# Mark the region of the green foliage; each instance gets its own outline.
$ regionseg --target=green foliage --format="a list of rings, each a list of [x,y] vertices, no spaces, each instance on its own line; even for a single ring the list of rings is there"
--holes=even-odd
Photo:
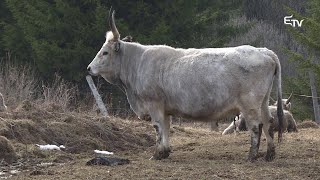
[[[305,57],[301,54],[297,53],[297,52],[286,49],[284,49],[282,50],[290,56],[289,61],[298,63],[300,65],[296,68],[302,72],[305,72],[311,69],[317,69],[317,66],[314,66],[314,65],[311,58]]]
[[[109,1],[95,0],[81,0],[77,1],[71,0],[32,0],[28,1],[10,0],[0,2],[1,15],[5,15],[0,20],[1,57],[8,50],[16,57],[17,61],[24,62],[29,62],[35,65],[43,78],[51,79],[56,72],[66,79],[78,82],[83,81],[87,64],[89,64],[104,41],[104,34],[109,29],[107,25],[107,16],[109,7],[112,5],[116,12],[116,22],[119,30],[123,37],[130,34],[139,42],[143,44],[165,44],[177,47],[194,47],[198,48],[205,47],[221,47],[233,36],[240,31],[238,27],[234,27],[226,23],[232,15],[239,14],[243,0],[224,1],[218,0],[211,1],[189,0],[168,1],[134,0],[136,1],[114,0]]]
[[[315,55],[320,53],[320,25],[319,21],[320,15],[320,2],[317,0],[313,0],[309,1],[309,8],[308,15],[304,16],[293,10],[287,7],[287,11],[300,19],[304,19],[301,29],[294,28],[292,27],[288,28],[288,31],[300,42],[304,44],[308,51],[308,55],[310,59],[314,58]]]
[[[236,16],[241,16],[241,9],[243,1],[237,0],[233,1],[208,1],[206,6],[202,6],[205,4],[200,3],[200,10],[195,20],[196,26],[199,27],[203,34],[195,34],[193,41],[197,43],[195,47],[201,48],[206,47],[221,47],[229,41],[233,37],[237,34],[240,34],[249,29],[244,26],[234,26],[229,24],[230,19]]]
[[[306,75],[302,75],[304,76],[292,77],[284,77],[283,79],[283,83],[284,87],[283,92],[291,92],[295,93],[291,101],[293,105],[291,111],[297,121],[299,120],[302,121],[306,119],[313,119],[312,99],[303,95],[311,96],[310,92],[308,76]],[[286,94],[283,94],[284,98],[288,97],[290,93]]]
[[[320,54],[320,25],[319,21],[320,15],[320,2],[317,0],[310,0],[308,3],[308,10],[306,15],[302,15],[302,14],[290,8],[286,7],[287,12],[294,15],[297,18],[301,20],[304,19],[303,23],[301,28],[297,28],[289,27],[288,31],[296,40],[304,45],[305,51],[301,53],[295,52],[296,51],[285,50],[289,55],[292,61],[298,62],[300,71],[304,74],[307,74],[308,70],[316,73],[319,78],[320,76],[320,68],[318,59]],[[301,118],[306,118],[308,114],[312,114],[312,98],[301,97],[300,101],[297,101],[299,109],[294,109],[292,113],[298,113]],[[302,94],[310,94],[310,85],[304,82],[309,82],[305,76],[302,81],[297,79],[291,79],[290,86],[295,86],[294,89]],[[308,92],[303,92],[306,88]]]
[[[63,75],[66,79],[71,80],[78,81],[82,79],[85,71],[85,65],[90,62],[99,46],[101,46],[103,39],[99,36],[106,30],[102,28],[106,23],[105,18],[108,10],[102,6],[98,1],[84,1],[76,2],[71,0],[65,1],[60,0],[48,1],[29,1],[7,0],[6,4],[12,15],[14,22],[10,24],[5,24],[2,39],[7,49],[9,49],[15,54],[19,55],[20,60],[24,59],[33,60],[38,69],[44,78],[51,78],[57,72]]]

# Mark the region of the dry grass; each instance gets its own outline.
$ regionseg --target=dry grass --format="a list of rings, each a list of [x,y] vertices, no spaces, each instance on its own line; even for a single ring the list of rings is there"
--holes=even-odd
[[[146,146],[150,146],[154,142],[147,133],[136,133],[130,128],[135,127],[138,129],[152,128],[137,121],[130,121],[117,118],[113,118],[109,120],[103,119],[87,114],[70,113],[60,112],[53,108],[45,109],[29,102],[28,110],[20,109],[17,111],[4,113],[0,113],[0,135],[3,135],[15,142],[25,144],[55,144],[60,145],[62,144],[66,146],[66,152],[73,153],[83,153],[91,152],[95,149],[102,149],[112,151],[126,150],[130,149],[141,148]]]
[[[33,176],[26,174],[18,176],[17,179],[26,175],[30,179],[54,179],[58,178],[71,179],[315,179],[319,177],[319,149],[316,149],[320,142],[313,139],[308,139],[310,135],[304,133],[318,133],[316,132],[308,132],[302,131],[303,134],[300,140],[293,140],[287,136],[286,144],[277,148],[278,156],[276,160],[272,162],[265,162],[261,157],[257,162],[253,163],[246,162],[244,157],[247,155],[248,145],[248,136],[243,134],[235,139],[233,136],[225,137],[216,137],[220,135],[213,133],[205,133],[191,130],[187,130],[190,136],[186,134],[182,137],[173,135],[173,139],[174,151],[170,158],[162,161],[152,161],[148,160],[151,152],[151,148],[145,152],[139,152],[136,154],[119,154],[130,159],[132,163],[124,166],[110,167],[99,167],[95,166],[91,167],[85,166],[85,162],[90,158],[81,158],[60,166],[53,166],[43,170],[45,175]],[[51,172],[50,176],[45,172]],[[306,142],[300,142],[306,139]],[[199,136],[206,136],[201,138]],[[195,138],[190,137],[191,135]]]
[[[66,81],[57,74],[55,76],[50,82],[41,82],[39,78],[36,75],[35,71],[28,65],[15,64],[11,61],[9,53],[6,59],[0,63],[0,93],[3,93],[3,98],[9,110],[12,110],[23,107],[27,107],[28,102],[33,102],[44,108],[44,109],[53,108],[59,109],[59,111],[69,112],[78,108],[79,104],[83,104],[82,110],[85,109],[91,109],[93,102],[91,96],[81,102],[76,98],[79,97],[79,91],[77,86],[70,83]],[[90,103],[87,102],[88,98]]]
[[[71,84],[62,79],[59,75],[56,74],[54,79],[52,83],[46,86],[43,82],[42,85],[42,95],[40,100],[45,107],[54,105],[59,106],[62,110],[66,111],[70,110],[69,107],[73,105],[72,102],[75,104],[75,99],[73,98],[77,97],[78,90],[77,86]]]
[[[5,163],[11,163],[17,159],[15,150],[12,144],[6,137],[2,136],[0,136],[0,160],[4,160]]]
[[[319,125],[315,122],[311,120],[304,120],[304,121],[298,124],[297,127],[300,128],[313,128],[318,129],[319,127]]]
[[[19,152],[29,151],[29,165],[23,166],[25,170],[11,179],[132,179],[316,179],[320,177],[320,129],[299,129],[298,133],[285,134],[283,143],[277,146],[276,150],[277,154],[276,159],[272,162],[265,162],[263,157],[266,152],[266,141],[262,138],[260,157],[256,162],[250,163],[246,161],[250,144],[249,135],[244,131],[237,136],[229,135],[223,136],[217,132],[210,132],[208,128],[185,126],[173,126],[170,132],[171,136],[172,153],[169,158],[161,161],[148,160],[152,155],[154,134],[150,122],[131,120],[113,119],[106,121],[84,115],[71,114],[67,115],[57,115],[60,113],[44,113],[47,120],[38,119],[39,114],[28,113],[30,115],[21,113],[15,117],[1,116],[14,124],[13,128],[24,121],[14,133],[23,132],[35,136],[27,141],[15,133],[15,137],[9,136],[16,146]],[[77,144],[88,147],[86,151],[76,155],[69,149],[65,152],[38,152],[32,145],[28,145],[27,151],[24,146],[17,142],[33,143],[39,140],[46,142],[43,135],[50,135],[50,139],[60,143],[59,138],[66,140],[64,144],[69,148]],[[86,162],[95,156],[90,151],[96,148],[90,144],[96,144],[98,148],[114,151],[116,155],[129,159],[131,163],[127,165],[110,167],[104,166],[85,166]],[[45,129],[48,134],[35,135],[41,132],[41,128]],[[85,137],[87,139],[82,144],[76,141]],[[46,166],[38,166],[44,162],[53,164]],[[48,130],[58,130],[56,134]]]
[[[10,61],[5,61],[0,64],[0,91],[3,95],[7,106],[10,107],[15,107],[21,102],[25,100],[30,100],[34,98],[36,94],[35,94],[37,90],[37,80],[35,77],[34,71],[32,70],[30,66],[26,65],[17,65],[13,63]]]

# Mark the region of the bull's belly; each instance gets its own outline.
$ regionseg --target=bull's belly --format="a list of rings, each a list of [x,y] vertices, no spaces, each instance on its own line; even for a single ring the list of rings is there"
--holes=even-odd
[[[230,105],[223,108],[222,107],[218,107],[214,108],[209,106],[206,108],[198,109],[200,108],[184,109],[172,108],[166,110],[166,114],[174,116],[178,116],[184,118],[193,120],[198,121],[210,121],[219,120],[228,117],[230,117],[230,115],[238,115],[239,113],[239,107]]]

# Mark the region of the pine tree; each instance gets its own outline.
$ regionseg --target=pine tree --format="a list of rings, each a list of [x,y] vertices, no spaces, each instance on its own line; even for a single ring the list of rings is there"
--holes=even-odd
[[[308,71],[310,82],[311,91],[313,98],[313,104],[315,119],[317,123],[320,123],[320,114],[318,98],[317,91],[316,80],[317,76],[320,77],[320,68],[319,64],[320,52],[320,22],[319,24],[320,16],[320,2],[317,0],[311,0],[309,3],[308,15],[304,16],[288,8],[288,11],[293,14],[300,19],[305,19],[302,25],[302,29],[289,28],[289,31],[298,41],[304,44],[307,52],[303,54],[299,54],[295,52],[288,51],[291,55],[293,59],[294,59],[300,63],[304,70]]]
[[[6,46],[10,48],[17,49],[16,54],[20,54],[23,48],[27,49],[41,74],[46,78],[50,78],[55,73],[59,73],[68,79],[78,81],[83,78],[86,66],[92,59],[99,46],[101,46],[103,39],[99,35],[106,31],[104,27],[107,22],[100,20],[105,18],[108,10],[102,6],[98,1],[91,1],[89,2],[84,0],[75,2],[71,0],[63,1],[64,0],[44,1],[45,0],[37,1],[33,0],[31,1],[7,0],[6,2],[9,10],[12,14],[16,24],[8,24],[4,27],[6,36],[2,38],[7,43]],[[19,44],[10,34],[11,31],[16,32],[18,38],[25,40],[23,44]],[[10,42],[14,42],[19,45],[23,45],[23,47],[17,47]]]

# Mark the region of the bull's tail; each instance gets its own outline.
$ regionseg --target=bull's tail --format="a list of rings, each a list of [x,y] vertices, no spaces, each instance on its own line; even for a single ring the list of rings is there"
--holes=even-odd
[[[283,126],[284,120],[284,116],[282,102],[282,91],[281,74],[281,67],[280,62],[277,56],[274,52],[270,51],[272,53],[270,54],[272,58],[276,63],[275,78],[275,79],[277,86],[277,108],[278,124],[278,142],[281,142],[282,140],[282,132],[284,131]]]

